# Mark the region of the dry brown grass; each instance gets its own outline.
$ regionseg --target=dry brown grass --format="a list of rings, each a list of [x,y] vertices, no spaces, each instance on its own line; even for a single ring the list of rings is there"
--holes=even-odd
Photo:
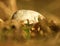
[[[29,25],[24,25],[24,24],[22,24],[21,22],[18,22],[14,20],[10,20],[10,21],[5,21],[6,22],[2,21],[0,23],[1,26],[0,26],[0,44],[1,46],[60,46],[60,30],[58,31],[58,28],[57,29],[56,31],[51,28],[49,26],[52,26],[54,28],[53,25],[54,25],[54,23],[50,23],[47,25],[46,23],[47,21],[46,20],[41,21],[41,23],[38,23],[37,25],[35,24],[35,25],[33,24],[33,26],[31,25],[31,27]],[[29,28],[31,28],[32,29],[34,27],[36,29],[36,27],[35,26],[37,26],[40,27],[40,30],[38,31],[38,27],[37,30],[32,30],[32,31]],[[29,32],[24,31],[24,29],[21,27],[28,28],[29,29]],[[29,38],[25,36],[28,35],[29,36]],[[28,34],[30,32],[30,37]],[[41,30],[43,33],[41,34]],[[33,34],[34,33],[34,35],[33,36],[31,34]],[[43,22],[45,22],[43,23]],[[48,25],[50,25],[48,26]],[[58,27],[58,26],[57,26]],[[31,32],[30,32],[31,31]]]

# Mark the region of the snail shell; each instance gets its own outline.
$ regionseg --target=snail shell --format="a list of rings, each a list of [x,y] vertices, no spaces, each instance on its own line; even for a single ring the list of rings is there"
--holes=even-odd
[[[39,13],[35,11],[31,10],[19,10],[13,14],[12,19],[19,21],[24,21],[25,25],[26,24],[28,23],[27,20],[29,20],[29,25],[30,24],[39,22],[38,21],[39,16],[42,21],[45,17]]]

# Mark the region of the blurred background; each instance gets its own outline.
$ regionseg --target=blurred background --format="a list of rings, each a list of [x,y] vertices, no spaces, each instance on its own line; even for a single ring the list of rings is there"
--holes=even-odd
[[[18,10],[22,9],[26,9],[33,10],[39,12],[43,15],[47,17],[49,19],[53,19],[57,21],[59,24],[60,22],[59,23],[60,18],[59,20],[60,16],[60,0],[16,0],[17,4]],[[7,19],[7,16],[6,15],[0,7],[0,18],[4,19],[3,20]],[[7,0],[0,0],[1,1],[5,3],[7,6],[8,4]]]
[[[38,12],[41,13],[43,16],[47,17],[49,20],[54,20],[57,24],[60,24],[60,0],[16,0],[16,3],[17,3],[17,8],[18,10],[22,10],[23,9],[33,10]],[[22,43],[20,44],[20,43],[18,43],[16,44],[16,42],[13,43],[12,42],[8,42],[8,44],[6,43],[3,44],[1,41],[0,44],[1,46],[20,46],[21,45],[21,46],[40,46],[41,45],[41,46],[49,46],[50,45],[50,46],[60,46],[60,36],[57,35],[57,37],[56,38],[57,40],[55,40],[55,38],[52,38],[50,39],[48,38],[48,40],[45,40],[44,39],[39,41],[39,40],[28,40],[28,42],[25,43],[24,44]],[[9,4],[8,0],[0,0],[0,6],[2,6],[2,8],[0,7],[0,18],[4,20],[8,20],[10,16],[7,14],[6,13],[10,13],[10,9],[8,8],[7,7],[9,7],[8,4]],[[1,4],[2,1],[4,4]],[[57,39],[58,36],[59,38]],[[13,9],[15,9],[15,7]],[[47,45],[47,43],[49,44]],[[7,9],[9,9],[7,10]],[[12,44],[10,45],[10,44]],[[13,0],[12,0],[13,1]],[[5,5],[6,5],[6,6]],[[6,7],[7,6],[7,7]],[[46,42],[47,41],[47,42]],[[22,45],[21,45],[22,44]]]

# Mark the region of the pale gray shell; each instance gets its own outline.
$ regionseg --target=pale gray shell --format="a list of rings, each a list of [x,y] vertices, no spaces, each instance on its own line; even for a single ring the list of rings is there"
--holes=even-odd
[[[35,11],[29,10],[19,10],[13,15],[12,19],[14,19],[18,21],[24,21],[24,23],[27,23],[27,18],[29,20],[29,24],[36,23],[38,22],[38,18],[39,16],[41,20],[45,18],[44,16],[39,13]]]

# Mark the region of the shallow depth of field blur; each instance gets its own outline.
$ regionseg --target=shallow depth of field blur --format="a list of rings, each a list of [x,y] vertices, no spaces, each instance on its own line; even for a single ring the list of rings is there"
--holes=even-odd
[[[9,16],[6,14],[5,13],[3,10],[3,9],[0,8],[0,19],[4,20],[4,22],[0,22],[0,46],[60,46],[60,0],[16,0],[17,4],[18,10],[25,9],[32,10],[36,11],[40,13],[47,18],[47,20],[49,23],[52,19],[54,21],[56,25],[56,29],[55,30],[51,30],[51,34],[50,32],[49,34],[50,28],[46,34],[41,32],[38,32],[40,33],[36,36],[33,35],[36,35],[31,33],[31,34],[29,34],[28,30],[26,35],[26,31],[25,33],[22,29],[18,29],[21,28],[21,24],[13,20],[14,21],[8,20]],[[8,2],[5,0],[0,0],[0,1],[4,2],[8,7]],[[44,24],[47,24],[45,20],[44,22],[46,23]],[[42,25],[45,26],[43,25],[44,23],[41,23]],[[44,27],[45,28],[44,26],[43,28],[42,27],[42,31]],[[32,38],[30,35],[32,34]],[[16,27],[14,27],[15,24]],[[20,31],[21,30],[23,31]]]

